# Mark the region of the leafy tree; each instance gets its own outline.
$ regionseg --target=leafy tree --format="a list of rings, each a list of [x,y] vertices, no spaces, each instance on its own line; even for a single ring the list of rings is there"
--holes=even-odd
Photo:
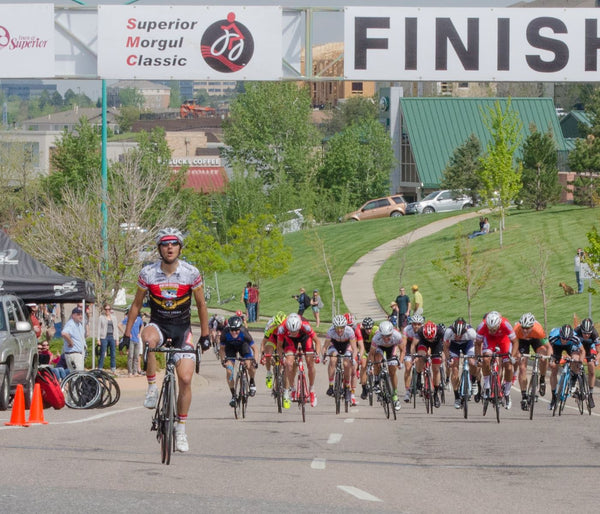
[[[119,125],[121,132],[129,132],[131,129],[134,122],[139,121],[140,117],[140,108],[133,106],[125,106],[120,108],[119,113],[116,117],[116,120]]]
[[[188,227],[190,227],[185,243],[185,259],[198,267],[205,276],[211,273],[225,271],[227,268],[227,262],[221,250],[221,247],[213,231],[210,226],[212,219],[206,217],[206,214],[201,216],[199,212],[195,212],[188,218]]]
[[[246,93],[237,96],[231,105],[230,115],[223,125],[224,142],[228,146],[222,153],[230,164],[244,170],[253,169],[267,186],[288,181],[297,184],[310,180],[316,167],[316,152],[319,142],[317,131],[310,121],[311,111],[310,93],[308,87],[300,88],[295,84],[284,82],[247,83]]]
[[[600,138],[591,133],[584,139],[578,139],[575,143],[575,148],[569,155],[569,164],[572,170],[578,172],[575,180],[569,183],[573,188],[574,203],[580,205],[586,205],[592,207],[599,203],[600,193],[600,179],[597,175],[600,170]]]
[[[557,148],[553,135],[551,131],[543,133],[537,131],[535,125],[531,129],[531,134],[527,137],[523,146],[523,156],[522,160],[523,170],[522,181],[523,187],[519,195],[524,204],[533,208],[538,211],[544,209],[548,206],[558,202],[560,197],[561,186],[558,181]]]
[[[522,163],[514,164],[515,153],[519,147],[522,136],[522,123],[517,112],[511,109],[511,102],[509,98],[503,111],[499,101],[496,101],[493,108],[489,108],[487,114],[483,113],[483,120],[491,136],[491,140],[487,145],[486,154],[481,160],[481,166],[478,171],[482,186],[480,194],[490,205],[495,204],[500,211],[500,243],[502,247],[502,237],[505,221],[505,213],[511,203],[517,196],[521,188]]]
[[[386,195],[389,191],[389,175],[394,163],[394,158],[391,139],[383,126],[377,121],[371,119],[360,123],[353,123],[341,132],[333,136],[327,144],[323,164],[319,172],[319,183],[323,189],[330,189],[333,194],[341,198],[346,194],[351,205],[358,206],[371,198]]]
[[[275,226],[275,220],[273,216],[263,215],[256,216],[246,215],[228,230],[228,243],[225,248],[226,254],[231,257],[230,266],[232,271],[244,273],[253,282],[260,286],[261,279],[274,278],[287,272],[291,258],[291,252],[289,248],[285,247],[282,234]]]
[[[101,138],[100,129],[92,126],[86,118],[82,117],[73,132],[68,132],[65,128],[60,139],[56,141],[55,151],[51,154],[50,161],[52,171],[45,181],[48,190],[53,199],[60,201],[63,190],[68,186],[74,191],[83,190],[91,178],[101,175]]]
[[[327,135],[331,135],[341,131],[350,125],[357,123],[361,123],[368,120],[377,120],[379,116],[378,102],[377,98],[370,98],[359,96],[347,98],[347,100],[338,104],[335,108],[331,110],[332,115],[327,128]]]
[[[481,143],[475,134],[471,134],[467,140],[460,146],[456,148],[448,164],[443,172],[443,178],[440,184],[442,188],[461,191],[470,196],[475,198],[478,192],[481,188],[480,178],[477,172],[480,165],[481,151]]]
[[[441,271],[454,287],[465,294],[467,306],[468,323],[471,323],[471,310],[472,302],[484,285],[488,283],[491,274],[493,270],[493,266],[484,256],[476,257],[471,246],[471,239],[463,237],[462,226],[459,224],[456,231],[454,247],[452,253],[444,258],[437,258],[431,262],[437,269]]]
[[[130,106],[135,107],[141,111],[144,107],[145,103],[145,99],[142,93],[138,89],[134,88],[123,88],[119,90],[119,102],[121,107]]]
[[[64,105],[71,105],[75,102],[76,94],[70,88],[65,92],[64,97]]]
[[[58,91],[54,91],[51,97],[50,101],[52,105],[56,108],[59,108],[63,106],[63,99],[62,97]]]

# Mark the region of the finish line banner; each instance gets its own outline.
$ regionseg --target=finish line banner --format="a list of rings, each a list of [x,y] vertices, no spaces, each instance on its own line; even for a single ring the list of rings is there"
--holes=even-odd
[[[9,5],[0,5],[0,78],[45,78],[54,77],[55,73],[54,65],[55,61],[54,42],[54,9],[52,4],[32,4],[24,5],[18,4]]]
[[[111,6],[99,5],[98,10],[98,75],[104,79],[263,80],[279,80],[282,75],[282,12],[280,7],[213,6]]]
[[[347,80],[424,81],[475,81],[600,82],[599,66],[600,34],[600,9],[568,8],[414,8],[380,7],[375,17],[371,7],[346,7],[344,21],[344,73]]]

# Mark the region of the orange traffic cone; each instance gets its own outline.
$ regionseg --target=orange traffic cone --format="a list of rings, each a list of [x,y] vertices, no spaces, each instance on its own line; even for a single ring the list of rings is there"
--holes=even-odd
[[[43,401],[42,397],[40,384],[36,383],[34,387],[34,392],[30,412],[28,423],[49,424],[44,418],[43,405]]]
[[[24,393],[23,387],[20,383],[16,388],[16,393],[13,400],[13,405],[10,422],[5,423],[5,425],[12,426],[29,426],[25,420],[25,416]]]

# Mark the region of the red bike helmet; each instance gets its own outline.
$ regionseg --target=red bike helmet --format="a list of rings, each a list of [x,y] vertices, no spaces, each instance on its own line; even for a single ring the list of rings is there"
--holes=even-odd
[[[436,337],[437,333],[437,325],[431,321],[427,321],[423,327],[422,331],[425,338],[429,340],[433,340]]]
[[[243,312],[241,310],[237,310],[239,311],[236,311],[235,315],[241,317],[243,316]]]
[[[349,313],[345,313],[344,316],[348,325],[350,326],[354,325],[355,320],[353,315]]]

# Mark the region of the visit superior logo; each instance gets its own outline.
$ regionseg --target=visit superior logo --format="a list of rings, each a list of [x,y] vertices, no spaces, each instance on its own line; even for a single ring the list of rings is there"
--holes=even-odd
[[[45,48],[48,43],[48,40],[42,39],[34,35],[25,35],[11,36],[9,29],[3,26],[0,26],[0,50],[7,48],[9,50],[20,50],[36,48]]]
[[[201,52],[205,61],[210,67],[219,72],[228,73],[239,71],[249,63],[254,53],[254,41],[251,33],[246,26],[236,20],[236,13],[230,12],[225,20],[218,21],[209,26],[202,36],[201,43]]]

